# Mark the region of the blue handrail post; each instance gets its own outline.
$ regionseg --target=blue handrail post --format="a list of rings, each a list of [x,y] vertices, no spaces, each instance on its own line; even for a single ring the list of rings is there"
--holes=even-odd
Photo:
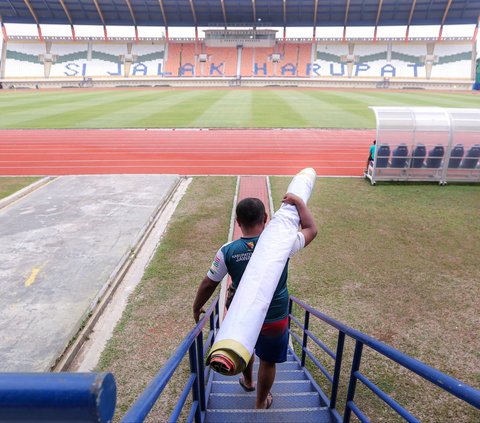
[[[339,331],[338,339],[337,342],[336,357],[335,361],[334,374],[332,386],[331,397],[329,408],[333,410],[336,408],[336,404],[340,375],[342,362],[344,346],[345,336],[345,332]]]
[[[359,369],[362,355],[363,347],[363,343],[357,340],[355,346],[354,356],[353,358],[351,371],[349,385],[347,395],[344,417],[343,423],[349,423],[351,414],[351,408],[350,404],[354,399],[357,379],[355,374]]]
[[[309,328],[309,322],[310,312],[306,310],[305,315],[304,325],[303,334],[302,352],[301,361],[301,366],[304,367],[305,365],[306,357],[306,353],[308,337],[307,332]]]
[[[200,395],[199,399],[200,403],[200,410],[202,413],[206,411],[206,407],[205,388],[204,390],[205,384],[205,379],[204,375],[205,367],[204,359],[203,342],[203,335],[202,330],[197,337],[196,344],[197,349],[198,369],[198,383]]]
[[[200,373],[198,367],[198,362],[197,351],[195,346],[195,342],[190,345],[189,352],[190,370],[192,374],[196,374],[196,383],[193,384],[192,389],[192,395],[193,403],[197,402],[198,403],[201,390],[199,384],[199,379]],[[197,406],[195,412],[195,423],[201,423],[201,412],[200,407]]]

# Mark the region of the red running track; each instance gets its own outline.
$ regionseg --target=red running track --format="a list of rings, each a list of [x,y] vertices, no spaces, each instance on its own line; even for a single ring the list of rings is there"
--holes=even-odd
[[[150,130],[0,130],[0,175],[56,175],[79,174],[169,174],[192,175],[294,175],[301,168],[314,166],[319,176],[361,176],[368,154],[368,148],[376,133],[371,130],[184,130]]]

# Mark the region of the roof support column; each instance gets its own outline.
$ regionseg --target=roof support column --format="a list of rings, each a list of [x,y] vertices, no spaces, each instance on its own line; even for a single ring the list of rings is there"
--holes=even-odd
[[[6,28],[2,19],[0,15],[0,24],[2,32],[3,38],[3,39],[5,42],[8,41],[8,35],[6,29]]]
[[[480,24],[480,14],[478,17],[477,24],[475,28],[474,33],[472,38],[472,42],[475,43],[476,43],[478,33]]]
[[[168,23],[166,14],[165,9],[163,4],[163,0],[158,0],[162,15],[165,27],[165,35],[167,43],[169,41],[168,28]]]
[[[104,24],[103,28],[104,30],[104,37],[105,41],[109,41],[108,38],[107,28]]]
[[[317,17],[318,13],[318,6],[319,0],[314,0],[314,13],[313,28],[312,37],[312,41],[315,42],[316,38]]]
[[[344,22],[344,26],[343,33],[342,42],[345,42],[346,40],[346,32],[348,20],[350,4],[350,0],[347,0],[345,15]]]
[[[43,42],[44,40],[40,24],[37,24],[37,29],[40,41]]]
[[[383,0],[379,0],[379,3],[377,13],[375,26],[374,33],[374,43],[376,43],[377,37],[377,31],[382,9],[383,4]]]
[[[134,30],[135,28],[135,39],[138,44],[139,41],[139,37],[138,28],[135,24]]]
[[[283,0],[283,19],[284,23],[283,30],[283,43],[286,43],[286,35],[287,17],[287,11],[286,4],[287,0]]]
[[[76,40],[76,35],[74,26],[72,23],[71,28],[72,38],[75,42]]]
[[[409,30],[412,20],[417,0],[413,0],[412,3],[406,29],[405,40],[406,43],[408,43],[409,34]]]
[[[449,0],[448,2],[445,10],[444,13],[440,27],[438,38],[438,41],[441,41],[443,31],[443,27],[451,5],[452,4],[452,0]]]

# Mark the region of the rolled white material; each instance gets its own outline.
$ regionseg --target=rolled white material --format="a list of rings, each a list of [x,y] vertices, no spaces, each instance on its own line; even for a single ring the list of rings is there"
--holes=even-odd
[[[230,353],[234,352],[247,364],[250,358],[274,293],[297,236],[300,219],[296,207],[292,205],[282,204],[262,233],[237,289],[236,293],[210,352],[210,357],[213,352],[218,353],[220,349],[227,347]],[[297,195],[306,203],[310,197],[315,182],[316,174],[312,168],[307,168],[295,176],[289,186],[287,192]],[[239,373],[243,369],[240,369],[235,373]]]

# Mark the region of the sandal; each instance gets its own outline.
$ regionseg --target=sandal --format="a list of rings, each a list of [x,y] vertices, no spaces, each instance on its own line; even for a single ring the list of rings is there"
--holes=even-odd
[[[268,409],[272,406],[273,402],[273,397],[270,391],[267,396],[266,403],[266,409]]]
[[[249,387],[245,385],[244,379],[242,376],[239,380],[240,387],[241,386],[244,390],[246,392],[251,392],[255,391],[255,387]]]

